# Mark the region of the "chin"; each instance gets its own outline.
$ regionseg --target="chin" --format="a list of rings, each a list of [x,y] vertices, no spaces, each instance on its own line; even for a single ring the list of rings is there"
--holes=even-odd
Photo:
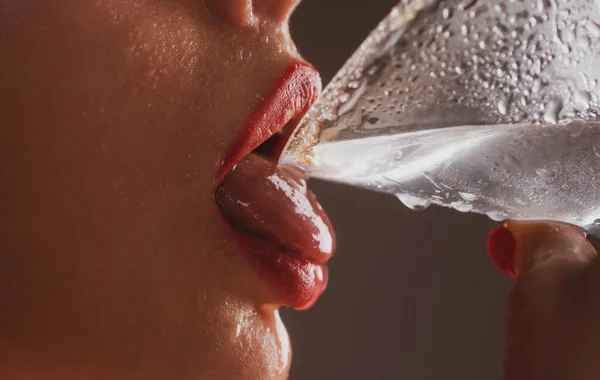
[[[291,361],[291,347],[288,333],[281,319],[277,308],[266,306],[257,309],[250,307],[243,307],[227,302],[221,310],[226,314],[222,320],[227,322],[220,326],[221,332],[214,347],[215,360],[212,364],[218,364],[214,371],[205,379],[216,380],[284,380],[288,378]]]

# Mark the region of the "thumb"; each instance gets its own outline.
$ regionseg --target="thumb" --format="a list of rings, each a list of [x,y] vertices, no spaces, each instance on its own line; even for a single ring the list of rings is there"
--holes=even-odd
[[[506,346],[505,379],[516,380],[561,380],[575,378],[569,376],[573,371],[572,363],[577,363],[578,347],[577,335],[573,333],[574,327],[581,324],[573,319],[574,296],[582,291],[573,288],[571,280],[588,267],[597,254],[582,232],[565,224],[533,222],[509,222],[501,227],[492,231],[488,244],[488,251],[493,261],[507,274],[518,281],[509,298],[506,319]]]
[[[544,281],[556,281],[570,276],[586,267],[596,255],[595,250],[586,238],[586,234],[574,227],[558,223],[534,222],[521,222],[509,221],[504,226],[494,229],[490,234],[488,242],[488,252],[493,261],[505,274],[514,279],[524,280],[529,278]]]

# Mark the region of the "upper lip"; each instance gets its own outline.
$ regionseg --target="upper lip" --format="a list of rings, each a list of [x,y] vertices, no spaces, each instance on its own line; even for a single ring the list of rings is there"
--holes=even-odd
[[[335,247],[335,236],[328,218],[314,196],[307,188],[301,173],[289,168],[276,168],[275,164],[282,149],[302,117],[317,98],[321,88],[320,77],[314,68],[306,63],[298,62],[290,66],[279,80],[274,89],[258,106],[250,116],[243,131],[231,144],[218,170],[215,200],[221,214],[235,231],[234,238],[255,267],[273,287],[277,298],[268,302],[304,309],[311,306],[324,290],[327,282],[327,268],[325,263],[333,254]],[[283,134],[272,136],[282,129]]]
[[[297,62],[290,66],[277,83],[275,91],[271,92],[258,106],[253,112],[248,120],[244,129],[241,134],[229,147],[220,165],[217,175],[218,184],[236,165],[243,157],[251,152],[288,124],[297,124],[289,126],[286,140],[290,136],[300,119],[315,101],[321,90],[321,80],[317,71],[309,64],[302,62]]]

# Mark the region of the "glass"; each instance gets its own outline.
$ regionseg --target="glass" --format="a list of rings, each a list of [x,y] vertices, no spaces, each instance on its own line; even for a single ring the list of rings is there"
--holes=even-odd
[[[600,0],[439,0],[401,1],[367,38],[334,78],[297,128],[280,158],[280,163],[301,166],[310,176],[395,194],[408,207],[421,210],[431,204],[453,207],[457,211],[484,213],[494,219],[549,219],[571,223],[593,231],[600,223],[600,12]]]

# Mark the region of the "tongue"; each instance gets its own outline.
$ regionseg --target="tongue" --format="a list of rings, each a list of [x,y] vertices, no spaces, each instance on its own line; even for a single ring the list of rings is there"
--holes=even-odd
[[[226,176],[217,190],[215,196],[220,209],[231,224],[252,234],[261,236],[316,263],[324,263],[334,251],[334,241],[333,230],[327,216],[312,193],[307,189],[305,180],[292,171],[279,168],[269,161],[255,154],[250,154],[243,158],[233,171]]]

